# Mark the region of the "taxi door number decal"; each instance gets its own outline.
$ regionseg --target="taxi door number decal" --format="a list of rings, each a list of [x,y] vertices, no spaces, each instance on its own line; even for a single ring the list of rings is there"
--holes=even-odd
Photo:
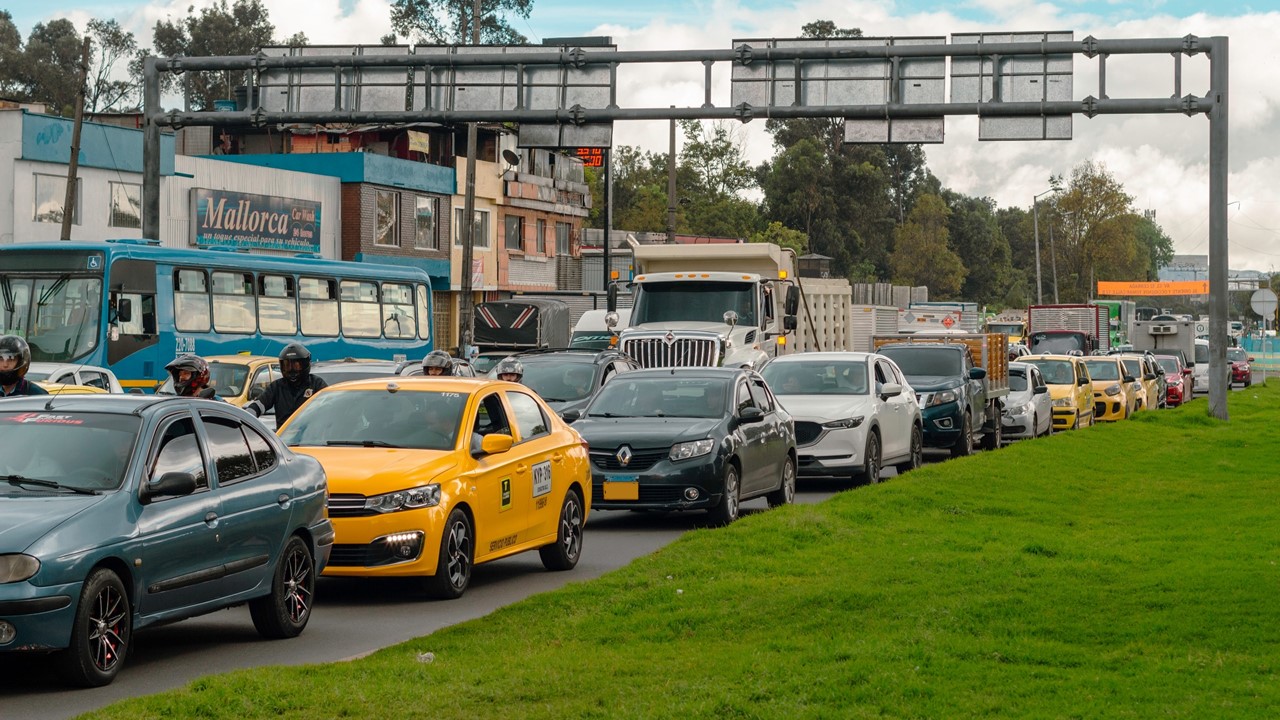
[[[508,510],[511,506],[511,478],[504,478],[501,482],[501,496],[500,511]]]
[[[532,469],[533,483],[533,497],[539,497],[550,493],[552,488],[551,461],[544,461],[533,465]]]

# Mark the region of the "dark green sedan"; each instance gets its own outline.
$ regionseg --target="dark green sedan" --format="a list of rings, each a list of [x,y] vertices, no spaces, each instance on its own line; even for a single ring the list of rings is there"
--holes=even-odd
[[[756,371],[734,368],[679,368],[634,371],[614,378],[601,389],[584,412],[572,411],[577,420],[573,426],[589,444],[592,475],[592,508],[603,510],[635,509],[669,511],[706,510],[715,525],[725,525],[738,518],[741,501],[765,495],[771,507],[791,503],[795,495],[796,455],[793,422]]]

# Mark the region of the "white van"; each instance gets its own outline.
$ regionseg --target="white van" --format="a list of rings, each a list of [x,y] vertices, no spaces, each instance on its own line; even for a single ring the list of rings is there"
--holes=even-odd
[[[1210,345],[1208,340],[1197,338],[1195,342],[1193,375],[1194,381],[1193,386],[1195,394],[1207,394],[1209,390]]]
[[[606,325],[605,318],[607,311],[602,309],[585,311],[579,318],[573,329],[569,347],[574,348],[595,349],[600,350],[607,349],[613,346],[617,335],[617,331],[629,324],[631,309],[618,309],[619,322],[616,327],[612,330]]]

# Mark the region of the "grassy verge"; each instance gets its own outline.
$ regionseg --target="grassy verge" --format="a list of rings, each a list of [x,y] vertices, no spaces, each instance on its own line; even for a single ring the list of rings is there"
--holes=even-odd
[[[1204,399],[1177,410],[1141,414],[1129,422],[1079,431],[928,467],[893,482],[841,494],[817,506],[794,506],[752,516],[726,529],[693,532],[659,552],[599,579],[537,596],[483,618],[348,663],[294,668],[261,668],[203,679],[179,691],[126,701],[94,714],[94,718],[769,718],[956,717],[1045,718],[1275,718],[1280,707],[1280,422],[1280,384],[1230,393],[1230,423],[1209,420]]]

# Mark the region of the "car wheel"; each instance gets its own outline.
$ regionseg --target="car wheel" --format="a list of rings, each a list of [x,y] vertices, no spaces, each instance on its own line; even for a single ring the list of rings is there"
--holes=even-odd
[[[869,432],[866,445],[864,467],[862,471],[855,476],[855,482],[862,484],[878,484],[881,467],[881,449],[878,435],[874,432]]]
[[[739,515],[740,493],[740,481],[738,469],[730,462],[726,462],[724,473],[723,492],[720,503],[708,511],[713,525],[718,526],[725,526],[736,520]]]
[[[474,543],[473,532],[470,521],[465,512],[455,507],[449,514],[442,536],[436,573],[423,581],[424,589],[430,597],[438,599],[455,599],[462,596],[469,584],[474,557]]]
[[[252,621],[259,634],[266,638],[277,639],[296,637],[301,633],[308,623],[314,599],[315,571],[314,559],[306,542],[297,536],[292,536],[286,544],[274,573],[270,595],[251,600],[249,605]]]
[[[538,552],[545,568],[552,571],[565,571],[575,567],[581,555],[583,544],[583,502],[577,490],[572,489],[566,493],[560,512],[557,535],[555,543],[541,547]]]
[[[993,423],[995,429],[990,432],[985,432],[983,438],[982,445],[984,450],[995,450],[999,448],[1003,439],[1003,432],[1001,419],[997,417]]]
[[[132,624],[132,612],[125,586],[115,572],[105,568],[98,568],[89,575],[82,588],[73,621],[70,644],[61,657],[64,674],[69,682],[85,687],[102,687],[113,681],[123,664],[130,648]]]
[[[901,474],[918,469],[923,463],[923,440],[922,429],[917,425],[913,424],[910,445],[910,457],[907,461],[896,466],[897,472]]]
[[[971,422],[968,412],[963,415],[960,435],[952,449],[952,457],[959,457],[970,456],[973,452],[973,443],[971,427]]]
[[[796,474],[795,461],[789,454],[784,463],[780,478],[780,483],[778,488],[767,495],[766,499],[770,508],[793,503],[796,487]]]

